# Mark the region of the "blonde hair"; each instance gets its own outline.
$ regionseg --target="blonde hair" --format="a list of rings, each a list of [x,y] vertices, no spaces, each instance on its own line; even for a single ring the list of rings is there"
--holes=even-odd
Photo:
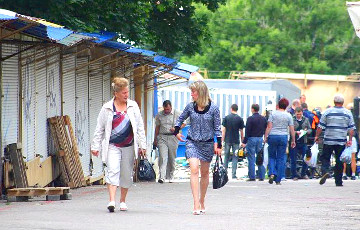
[[[114,92],[119,92],[123,90],[124,88],[129,86],[129,82],[126,78],[120,77],[115,77],[113,80],[112,84],[112,88]]]
[[[198,99],[194,102],[196,102],[198,106],[202,107],[206,107],[209,103],[210,99],[209,92],[207,85],[202,81],[195,81],[189,86],[190,90],[194,90],[198,92]]]

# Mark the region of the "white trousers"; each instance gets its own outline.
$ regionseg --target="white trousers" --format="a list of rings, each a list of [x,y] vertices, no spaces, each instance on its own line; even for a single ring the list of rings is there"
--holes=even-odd
[[[125,188],[131,187],[133,180],[133,175],[134,159],[135,161],[134,154],[134,146],[124,147],[117,147],[110,144],[108,152],[108,159],[107,166],[105,170],[105,179],[107,184],[118,186]]]

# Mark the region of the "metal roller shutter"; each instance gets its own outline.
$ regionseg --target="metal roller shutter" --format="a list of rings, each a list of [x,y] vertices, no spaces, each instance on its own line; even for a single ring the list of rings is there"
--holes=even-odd
[[[63,75],[63,115],[68,115],[70,118],[73,125],[75,125],[75,93],[75,70],[74,70],[76,62],[76,59],[74,55],[65,55],[67,56],[63,56],[63,63],[62,67]]]
[[[47,135],[49,135],[47,132],[47,110],[45,109],[47,104],[47,81],[46,60],[42,60],[35,63],[36,88],[36,115],[35,113],[36,121],[36,125],[35,150],[36,154],[43,156],[42,160],[46,159],[48,155],[48,150]],[[37,51],[36,58],[40,58],[45,57],[46,53],[44,49]]]
[[[103,104],[110,100],[112,97],[111,92],[111,79],[110,66],[104,66],[103,69],[103,100]]]
[[[95,64],[90,65],[89,80],[89,110],[90,132],[90,143],[92,140],[93,136],[96,126],[97,122],[97,118],[102,106],[103,90],[102,68],[101,63]],[[102,161],[100,157],[92,157],[92,171],[91,176],[96,177],[100,177],[103,173],[103,166]]]
[[[89,120],[88,113],[89,115],[88,106],[88,66],[79,70],[76,74],[76,100],[75,125],[75,129],[78,145],[79,151],[81,155],[81,161],[84,173],[84,176],[90,176],[90,157],[89,134]],[[88,63],[88,57],[78,57],[76,64],[78,67]]]
[[[2,128],[2,149],[9,144],[18,142],[19,120],[19,70],[18,72],[19,59],[18,54],[2,62],[2,77],[1,81],[2,93],[3,94],[1,98],[2,102],[1,126]],[[6,44],[2,44],[2,57],[8,56],[18,52],[18,46]],[[3,150],[0,151],[3,152]]]
[[[47,62],[48,67],[47,68],[47,112],[49,117],[57,116],[61,115],[61,92],[60,83],[59,62],[60,58],[59,54],[53,55],[51,55],[51,54],[59,52],[59,48],[57,46],[56,48],[52,48],[50,51],[50,56]]]
[[[27,161],[34,159],[35,155],[35,95],[35,91],[36,87],[34,67],[34,50],[30,50],[23,53],[23,57],[21,61],[22,65],[22,100],[22,152],[25,157]]]

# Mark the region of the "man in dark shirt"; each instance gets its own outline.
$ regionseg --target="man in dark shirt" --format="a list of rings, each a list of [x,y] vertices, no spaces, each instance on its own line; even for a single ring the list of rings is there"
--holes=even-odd
[[[230,155],[230,149],[231,147],[233,153],[232,158],[232,178],[236,180],[236,174],[238,158],[237,152],[238,153],[240,141],[239,132],[240,131],[242,141],[244,137],[243,133],[244,123],[244,122],[242,118],[237,114],[238,108],[239,107],[235,104],[234,103],[231,107],[231,114],[227,115],[223,120],[222,127],[223,125],[223,132],[222,137],[226,139],[222,140],[225,141],[225,155],[224,164],[226,169],[228,168],[228,164]]]
[[[263,137],[267,124],[266,118],[262,116],[258,113],[259,109],[259,104],[252,104],[251,111],[253,115],[248,118],[246,124],[245,133],[245,137],[243,142],[242,147],[246,147],[247,151],[248,165],[248,174],[249,178],[248,181],[255,181],[255,155],[261,150],[263,142]],[[265,177],[265,167],[262,165],[258,167],[259,181],[263,181]]]

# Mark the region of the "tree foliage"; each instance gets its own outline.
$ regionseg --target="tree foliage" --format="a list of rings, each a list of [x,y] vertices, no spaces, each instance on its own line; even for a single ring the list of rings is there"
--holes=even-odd
[[[355,33],[345,6],[345,2],[341,0],[265,0],[261,1],[249,0],[228,0],[226,5],[222,6],[214,13],[199,5],[196,14],[200,17],[209,17],[209,32],[212,37],[210,41],[203,42],[200,50],[195,56],[181,56],[182,61],[217,71],[228,70],[252,71],[288,72],[334,74],[347,74],[360,71],[360,42]]]
[[[122,40],[135,42],[139,46],[146,46],[157,51],[161,50],[170,55],[176,52],[180,51],[186,54],[192,54],[197,51],[200,46],[200,41],[204,39],[207,35],[207,17],[196,17],[194,3],[198,3],[203,5],[212,12],[216,10],[226,0],[157,0],[153,1],[145,0],[43,0],[0,0],[0,7],[6,9],[14,11],[21,14],[37,17],[59,24],[71,29],[84,32],[105,31],[117,32]]]

